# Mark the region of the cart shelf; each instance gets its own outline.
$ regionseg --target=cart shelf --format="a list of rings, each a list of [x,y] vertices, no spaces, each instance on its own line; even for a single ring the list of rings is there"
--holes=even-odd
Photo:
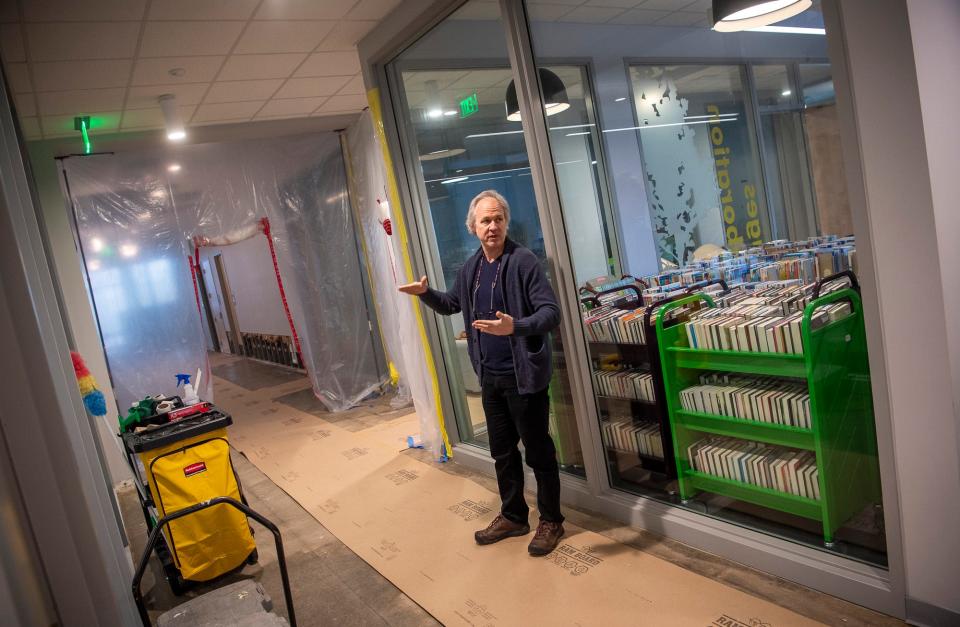
[[[676,411],[676,422],[679,426],[698,431],[783,446],[807,450],[815,450],[815,440],[813,431],[809,429],[760,422],[705,413],[680,410]]]
[[[820,501],[754,485],[691,470],[687,470],[682,479],[696,489],[718,494],[811,519],[818,520],[823,520],[823,512]]]
[[[677,346],[670,346],[666,350],[674,355],[677,367],[702,370],[711,370],[770,376],[805,378],[807,374],[804,356],[800,355],[772,353],[761,353],[734,351],[706,350]]]

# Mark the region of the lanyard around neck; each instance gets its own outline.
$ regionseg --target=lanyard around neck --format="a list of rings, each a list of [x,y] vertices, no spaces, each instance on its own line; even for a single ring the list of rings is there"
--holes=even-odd
[[[489,312],[493,312],[494,291],[499,279],[502,260],[502,255],[498,259],[493,281],[491,285],[490,294],[490,303]],[[485,258],[481,257],[481,261],[478,266],[473,293],[474,309],[476,304],[476,297],[480,284],[480,280],[483,267],[486,262]]]

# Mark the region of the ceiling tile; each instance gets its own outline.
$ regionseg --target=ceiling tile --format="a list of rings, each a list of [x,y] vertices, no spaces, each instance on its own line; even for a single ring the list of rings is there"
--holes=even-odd
[[[42,138],[42,133],[40,128],[39,119],[35,117],[20,117],[19,119],[20,127],[26,140],[33,140]]]
[[[261,54],[259,55],[233,55],[228,58],[218,77],[219,80],[249,80],[275,78],[287,78],[301,63],[306,58],[306,54]]]
[[[312,54],[295,73],[295,77],[333,76],[352,75],[360,72],[360,64],[357,52],[353,51],[331,52],[321,52]]]
[[[144,85],[209,82],[213,80],[222,65],[226,57],[222,56],[204,56],[200,57],[168,57],[148,59],[138,59],[133,73],[131,85]],[[176,68],[184,70],[183,76],[171,76],[169,71]]]
[[[498,2],[490,0],[472,0],[451,15],[450,19],[457,20],[496,20],[500,18],[500,8]]]
[[[37,116],[37,111],[36,102],[33,94],[27,93],[15,95],[14,99],[17,116],[22,117]]]
[[[650,10],[675,11],[685,7],[685,5],[690,5],[690,0],[645,0],[639,8]]]
[[[27,37],[32,61],[80,60],[89,59],[116,59],[131,58],[135,56],[140,24],[133,22],[61,23],[50,23],[27,24]]]
[[[361,111],[368,105],[366,97],[361,95],[337,95],[329,98],[321,107],[321,111],[331,112],[338,111]]]
[[[705,15],[712,10],[712,0],[693,0],[690,4],[686,4],[681,8],[687,12],[701,12]]]
[[[670,13],[666,11],[659,11],[640,9],[633,9],[613,18],[608,22],[615,24],[642,25],[647,25],[652,24],[658,20],[663,18]]]
[[[645,0],[587,0],[586,5],[591,6],[609,7],[626,9],[631,8],[635,8],[643,4]],[[670,0],[672,1],[676,3],[676,0]],[[688,0],[680,0],[683,1],[690,1]]]
[[[586,23],[603,23],[608,21],[624,12],[623,8],[615,8],[593,7],[579,7],[574,9],[569,13],[560,18],[559,21],[563,22]]]
[[[263,101],[270,98],[277,90],[284,81],[281,79],[270,79],[266,80],[253,80],[218,82],[214,83],[204,99],[204,103],[213,103],[236,102],[256,100]]]
[[[154,0],[151,4],[148,19],[153,20],[248,20],[260,0]]]
[[[209,83],[196,83],[194,84],[173,84],[131,87],[127,94],[126,109],[159,108],[158,100],[161,95],[170,94],[174,95],[178,105],[195,105],[200,103],[209,87]]]
[[[323,19],[338,20],[344,17],[355,4],[357,0],[264,0],[254,19],[260,20],[279,19]]]
[[[275,98],[298,98],[328,96],[335,94],[350,80],[349,76],[333,77],[293,78],[288,80],[276,94]]]
[[[120,127],[123,129],[140,128],[163,128],[165,123],[164,116],[158,105],[156,107],[145,109],[126,110],[123,115]],[[189,120],[197,106],[194,105],[178,106],[178,112],[181,120]]]
[[[79,144],[80,140],[80,133],[74,129],[74,115],[49,116],[43,116],[41,120],[42,129],[45,137],[60,136],[76,136]],[[95,138],[98,133],[114,131],[118,128],[121,114],[118,110],[108,112],[98,112],[90,114],[91,122],[90,135]]]
[[[670,14],[656,22],[656,26],[672,26],[687,27],[695,25],[703,20],[703,16],[699,13],[692,13],[677,11]]]
[[[87,60],[85,61],[65,61],[36,63],[32,64],[35,87],[37,91],[54,91],[91,88],[124,87],[128,83],[132,60]]]
[[[245,119],[249,119],[263,106],[263,101],[252,101],[248,102],[221,103],[215,104],[203,104],[199,106],[191,122],[212,122]]]
[[[334,28],[321,43],[317,49],[319,51],[349,50],[353,50],[358,42],[375,27],[379,23],[376,21],[348,21],[344,20],[337,23]]]
[[[42,21],[56,22],[69,21],[139,21],[143,18],[146,0],[99,0],[82,2],[77,0],[31,0],[22,2],[25,20],[29,22]]]
[[[20,22],[19,11],[16,0],[0,0],[0,22]]]
[[[357,74],[351,79],[338,91],[338,95],[348,95],[365,94],[366,91],[362,75]]]
[[[273,117],[305,116],[310,114],[326,101],[327,97],[316,97],[312,98],[280,99],[269,100],[257,115],[258,118]]]
[[[360,0],[357,4],[346,16],[348,20],[380,20],[390,13],[394,8],[400,4],[400,0]]]
[[[63,114],[71,114],[75,115],[86,114],[91,112],[119,110],[123,108],[125,88],[111,88],[109,89],[94,89],[52,92],[44,92],[37,95],[40,112],[44,117]]]
[[[4,68],[7,79],[13,92],[18,93],[34,91],[29,73],[29,69],[26,63],[5,63]]]
[[[216,22],[148,22],[144,31],[139,55],[143,57],[156,57],[186,55],[219,55],[228,53],[237,39],[243,27],[243,22],[220,21]]]
[[[248,25],[236,47],[233,52],[239,54],[262,53],[307,52],[314,50],[321,41],[330,33],[336,23],[332,21],[255,21]]]
[[[532,3],[528,5],[528,13],[532,21],[555,21],[564,15],[574,9],[570,5],[539,3]]]
[[[17,63],[26,61],[26,53],[20,24],[3,24],[0,28],[0,52],[5,63]]]

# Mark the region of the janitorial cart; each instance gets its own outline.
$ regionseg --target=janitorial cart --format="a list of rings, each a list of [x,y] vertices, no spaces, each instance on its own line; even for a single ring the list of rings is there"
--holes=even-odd
[[[184,407],[179,397],[145,399],[121,423],[121,436],[128,461],[131,466],[148,530],[152,532],[161,519],[201,503],[224,497],[246,504],[230,455],[226,428],[232,424],[232,417],[210,403],[198,403]],[[188,517],[173,518],[160,529],[156,550],[173,593],[180,595],[193,582],[206,582],[257,560],[256,544],[245,512],[224,504],[203,509]]]

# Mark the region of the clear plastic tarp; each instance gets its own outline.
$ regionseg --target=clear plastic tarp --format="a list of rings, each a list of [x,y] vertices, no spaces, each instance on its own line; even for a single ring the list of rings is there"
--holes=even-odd
[[[402,245],[397,228],[395,210],[389,205],[386,169],[370,112],[366,110],[346,132],[350,160],[351,188],[361,227],[385,346],[390,361],[399,374],[398,395],[411,395],[419,420],[421,441],[438,459],[446,453],[433,385],[434,375],[430,369],[416,318],[418,305],[411,297],[398,293],[396,286],[414,280],[407,275],[402,257]]]
[[[118,402],[122,408],[147,395],[177,393],[175,374],[204,372],[199,392],[202,398],[212,398],[203,324],[189,259],[195,254],[195,241],[226,245],[252,237],[265,237],[267,224],[302,353],[302,357],[317,396],[331,412],[350,408],[384,383],[386,375],[378,368],[368,319],[356,239],[339,136],[329,133],[283,138],[182,146],[146,151],[67,158],[63,163],[95,307]]]

